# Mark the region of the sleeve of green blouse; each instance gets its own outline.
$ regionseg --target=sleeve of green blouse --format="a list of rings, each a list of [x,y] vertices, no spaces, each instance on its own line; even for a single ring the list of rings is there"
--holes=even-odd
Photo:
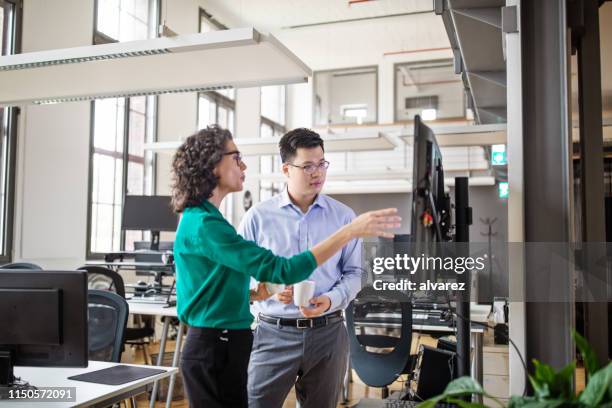
[[[198,229],[198,233],[193,238],[191,245],[191,252],[205,256],[214,261],[232,269],[252,276],[260,282],[266,282],[291,284],[307,279],[317,266],[316,260],[309,250],[289,258],[277,256],[271,251],[241,237],[231,225],[223,219],[212,216],[206,216]]]

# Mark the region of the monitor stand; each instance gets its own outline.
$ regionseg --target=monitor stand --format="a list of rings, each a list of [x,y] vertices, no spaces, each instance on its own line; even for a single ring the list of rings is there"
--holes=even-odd
[[[14,352],[10,350],[0,350],[0,400],[11,398],[11,392],[19,391],[23,390],[36,389],[36,387],[32,386],[28,383],[14,376]]]
[[[13,353],[9,350],[2,350],[0,353],[0,387],[6,387],[11,386],[14,382],[13,357]]]

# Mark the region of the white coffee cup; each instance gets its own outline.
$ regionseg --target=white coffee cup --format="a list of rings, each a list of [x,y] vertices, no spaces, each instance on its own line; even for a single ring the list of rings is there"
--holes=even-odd
[[[294,285],[294,295],[293,293],[294,300],[294,304],[299,307],[299,306],[308,307],[310,304],[310,300],[313,298],[315,290],[315,282],[311,280],[307,280],[298,283]]]
[[[272,295],[282,292],[284,290],[286,285],[282,284],[278,284],[267,282],[265,284],[267,292]]]

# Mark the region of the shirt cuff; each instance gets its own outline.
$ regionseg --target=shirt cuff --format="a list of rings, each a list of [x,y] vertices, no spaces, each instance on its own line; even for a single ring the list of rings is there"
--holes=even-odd
[[[328,313],[334,311],[340,307],[342,303],[342,299],[341,294],[336,291],[333,290],[323,294],[322,295],[329,297],[331,301],[331,304],[330,309],[323,313]]]

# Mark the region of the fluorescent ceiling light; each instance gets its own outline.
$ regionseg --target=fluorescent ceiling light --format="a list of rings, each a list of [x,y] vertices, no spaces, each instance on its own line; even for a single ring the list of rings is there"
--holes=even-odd
[[[194,34],[134,41],[112,43],[61,49],[48,50],[7,56],[0,59],[0,71],[37,68],[53,65],[69,64],[103,60],[193,51],[213,48],[246,45],[253,44],[259,41],[259,34],[252,28],[239,28],[231,31],[229,35],[225,32],[219,31],[203,34]]]
[[[272,36],[261,35],[251,27],[180,36],[37,52],[0,57],[0,106],[17,105],[31,103],[53,103],[96,99],[101,98],[145,95],[175,92],[187,92],[306,82],[312,71],[290,51]]]
[[[392,150],[397,146],[388,136],[378,133],[374,135],[366,134],[349,134],[345,135],[327,134],[320,134],[325,143],[325,152],[332,152],[366,151],[387,150]],[[280,139],[279,137],[256,138],[241,138],[237,137],[234,141],[243,155],[247,156],[266,155],[274,155],[279,153],[278,146]],[[144,146],[145,150],[174,153],[179,146],[184,142],[180,141],[173,141],[171,142],[166,142],[146,143]]]

